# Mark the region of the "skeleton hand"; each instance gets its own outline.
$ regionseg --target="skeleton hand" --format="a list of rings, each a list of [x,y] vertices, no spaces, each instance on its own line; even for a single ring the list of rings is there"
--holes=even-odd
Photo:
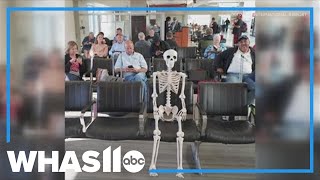
[[[182,120],[186,120],[187,112],[186,108],[181,109],[178,113],[178,116],[181,116],[182,118]]]

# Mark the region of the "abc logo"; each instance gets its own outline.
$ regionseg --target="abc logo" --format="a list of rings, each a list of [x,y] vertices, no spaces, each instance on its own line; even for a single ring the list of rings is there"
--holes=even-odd
[[[140,151],[131,150],[124,155],[123,160],[123,165],[125,169],[129,172],[134,173],[138,172],[142,170],[145,164],[145,159],[142,153],[138,152]]]

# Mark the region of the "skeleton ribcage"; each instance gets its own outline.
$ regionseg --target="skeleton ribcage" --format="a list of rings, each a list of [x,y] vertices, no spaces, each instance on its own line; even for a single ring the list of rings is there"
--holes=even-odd
[[[181,78],[180,74],[179,73],[175,71],[171,72],[167,72],[163,71],[158,74],[159,86],[159,93],[161,93],[168,89],[166,88],[169,86],[170,86],[170,90],[176,94],[178,94],[179,86]]]

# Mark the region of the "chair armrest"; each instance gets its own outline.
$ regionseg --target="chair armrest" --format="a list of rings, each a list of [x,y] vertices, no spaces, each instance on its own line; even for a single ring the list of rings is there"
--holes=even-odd
[[[248,116],[248,120],[249,120],[251,124],[255,125],[255,117],[256,113],[255,112],[255,104],[250,104],[249,107],[249,112],[250,112]]]
[[[139,135],[143,135],[145,134],[144,130],[146,115],[147,115],[146,110],[146,104],[147,103],[143,102],[140,107],[139,116]]]
[[[88,74],[92,73],[94,71],[90,70],[86,72],[83,74],[83,78],[84,77]]]
[[[206,115],[207,115],[205,111],[203,109],[199,103],[196,103],[196,109],[197,107],[199,111],[201,116]]]
[[[207,125],[207,115],[206,113],[200,105],[199,103],[196,103],[196,109],[197,107],[200,113],[201,119],[200,117],[201,121],[200,122],[201,136],[205,136],[205,132]]]
[[[91,104],[86,105],[81,111],[81,114],[83,114],[87,111],[92,107],[92,105],[96,103],[96,100],[93,100],[89,103]]]
[[[86,106],[81,110],[80,119],[80,123],[82,126],[82,132],[85,133],[88,127],[89,126],[86,126],[84,119],[84,115],[86,111],[90,109],[92,106],[93,105],[96,103],[96,100],[93,100],[91,103]],[[92,112],[91,114],[91,118],[92,120]],[[89,125],[93,122],[91,121],[91,123]]]

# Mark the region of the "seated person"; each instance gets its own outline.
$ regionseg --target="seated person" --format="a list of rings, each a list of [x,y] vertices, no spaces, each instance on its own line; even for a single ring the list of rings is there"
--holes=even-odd
[[[83,47],[82,51],[84,54],[85,58],[90,58],[89,52],[92,46],[93,43],[94,45],[95,39],[93,32],[90,32],[89,35],[84,38],[82,42]]]
[[[170,48],[171,49],[175,49],[175,51],[178,46],[176,42],[173,38],[173,34],[170,30],[168,33],[167,31],[166,37],[166,41],[164,42],[167,42],[169,44]]]
[[[170,47],[168,43],[162,40],[157,36],[154,36],[153,42],[150,49],[151,51],[151,55],[156,58],[162,58],[163,53],[167,50],[171,48]]]
[[[117,42],[113,44],[109,52],[109,55],[113,58],[117,56],[123,52],[125,52],[125,41],[124,43],[123,35],[122,34],[119,34],[115,37],[117,37]]]
[[[99,33],[96,38],[95,44],[93,44],[92,49],[95,57],[107,57],[108,55],[108,47],[104,42],[104,37],[102,33]]]
[[[206,30],[206,34],[203,36],[201,40],[213,40],[213,29],[211,28],[207,28]]]
[[[255,50],[249,46],[250,42],[248,37],[245,35],[239,37],[238,42],[238,47],[231,48],[224,51],[217,56],[216,56],[214,64],[218,73],[223,73],[227,75],[226,82],[246,82],[248,85],[249,94],[248,95],[248,103],[252,103],[254,99],[255,83],[254,79],[255,63]]]
[[[148,67],[146,62],[144,58],[140,53],[136,52],[134,52],[134,46],[133,41],[129,40],[125,42],[125,52],[119,55],[116,62],[115,67],[115,72],[122,72],[124,77],[125,81],[138,81],[142,82],[143,87],[144,91],[144,96],[145,102],[147,99],[146,95],[147,93],[147,85],[146,83],[147,79],[146,74]]]
[[[140,40],[135,43],[135,47],[144,48],[150,48],[151,44],[150,42],[145,40],[145,34],[142,32],[141,31],[138,35],[138,39]]]
[[[158,37],[160,36],[156,35],[154,29],[151,28],[149,31],[149,33],[146,37],[145,40],[150,42],[152,45],[154,37]]]
[[[222,51],[226,50],[226,48],[223,43],[220,43],[221,37],[220,35],[216,34],[215,33],[213,41],[213,45],[209,45],[205,50],[204,55],[205,58],[211,59],[213,60],[217,54],[221,53]]]
[[[117,36],[118,34],[123,36],[123,40],[126,41],[128,40],[127,36],[123,35],[122,30],[121,28],[117,28],[116,31],[116,35],[113,39],[113,43],[112,41],[113,44],[117,42]]]
[[[77,54],[78,52],[78,45],[73,41],[69,41],[68,44],[68,46],[65,57],[65,72],[67,76],[70,81],[79,80],[81,80],[84,73],[85,73],[86,69],[85,70],[85,65],[82,61],[82,60],[81,56]]]

